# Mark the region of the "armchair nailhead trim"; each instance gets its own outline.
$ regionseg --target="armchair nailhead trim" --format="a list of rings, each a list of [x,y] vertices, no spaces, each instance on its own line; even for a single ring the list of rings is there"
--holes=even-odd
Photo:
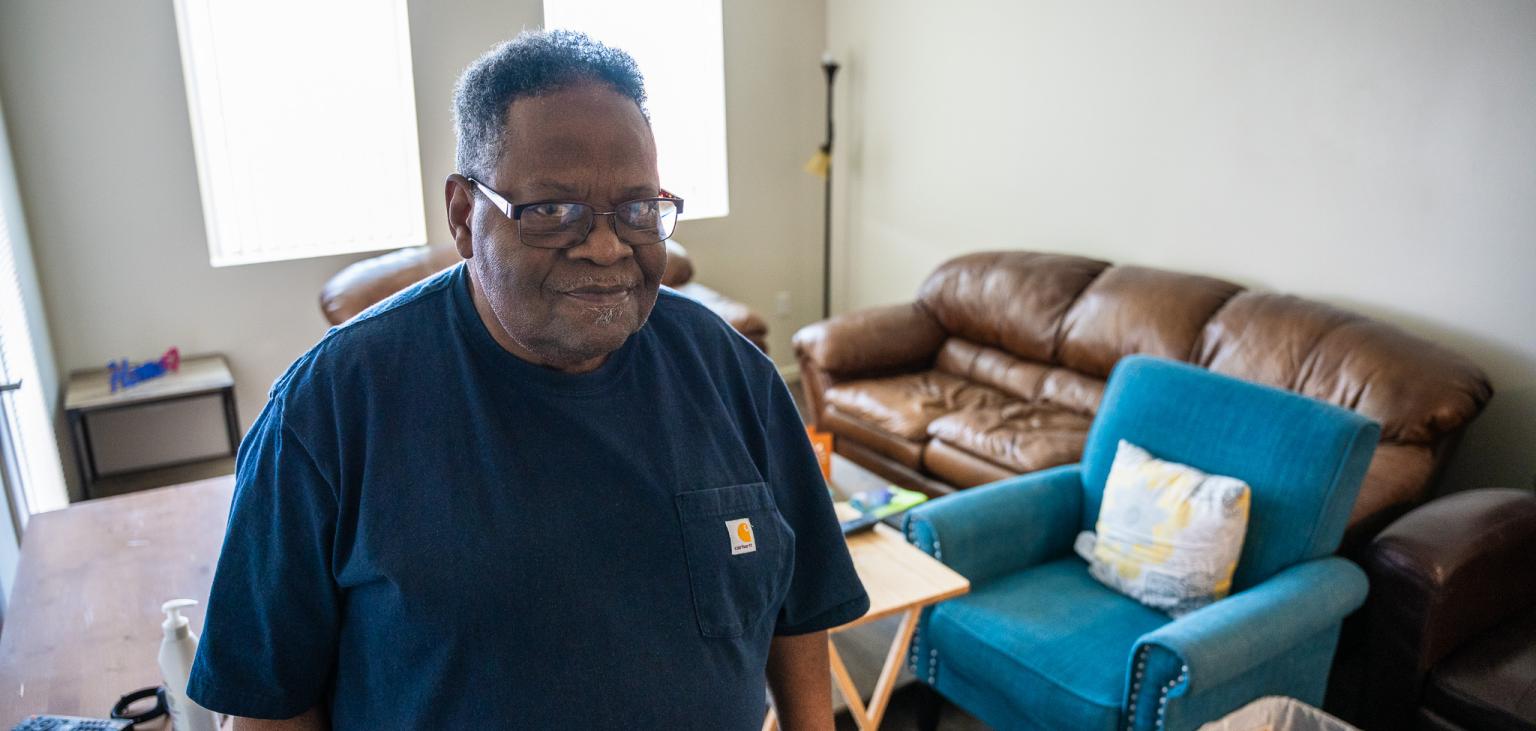
[[[914,631],[914,636],[909,648],[909,667],[914,674],[918,672],[918,649],[921,644],[922,624],[921,621]],[[914,529],[915,522],[909,519],[904,521],[905,538],[910,545],[918,546]]]
[[[1146,657],[1149,647],[1144,645],[1138,651],[1132,685],[1128,696],[1126,708],[1127,716],[1127,731],[1134,731],[1135,711],[1135,704],[1145,672]]]
[[[1182,666],[1180,675],[1163,687],[1160,692],[1159,705],[1157,716],[1156,728],[1160,730],[1165,727],[1165,723],[1164,719],[1169,692],[1186,678],[1188,673],[1188,665]]]
[[[1135,723],[1135,703],[1144,679],[1148,652],[1150,646],[1144,644],[1138,651],[1133,680],[1126,706],[1127,718],[1127,731],[1134,731]],[[1186,679],[1189,673],[1189,666],[1185,663],[1181,668],[1180,675],[1161,688],[1159,693],[1157,717],[1155,729],[1163,729],[1165,724],[1165,717],[1168,695],[1175,687]]]
[[[922,623],[914,630],[914,634],[910,649],[910,667],[914,673],[918,672],[918,649],[922,644]],[[936,680],[937,650],[930,647],[926,676],[927,681],[930,686],[934,686]],[[904,527],[908,544],[919,545],[914,531],[915,521],[907,520]],[[942,554],[938,537],[935,530],[932,555],[938,560],[942,562]]]

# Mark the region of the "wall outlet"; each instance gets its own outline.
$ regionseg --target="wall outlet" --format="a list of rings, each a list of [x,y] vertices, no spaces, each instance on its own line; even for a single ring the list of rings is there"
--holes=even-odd
[[[792,296],[790,291],[781,291],[776,294],[775,301],[775,310],[777,318],[788,318],[792,313]]]

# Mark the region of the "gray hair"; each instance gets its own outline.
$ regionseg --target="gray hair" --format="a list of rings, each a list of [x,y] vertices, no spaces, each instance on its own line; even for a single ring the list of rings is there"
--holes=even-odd
[[[604,45],[582,33],[568,30],[526,31],[488,51],[467,68],[459,78],[454,95],[454,115],[457,134],[456,165],[461,174],[485,178],[499,162],[507,108],[515,99],[557,91],[577,83],[593,81],[606,84],[635,102],[649,122],[643,78],[633,58],[624,51]]]

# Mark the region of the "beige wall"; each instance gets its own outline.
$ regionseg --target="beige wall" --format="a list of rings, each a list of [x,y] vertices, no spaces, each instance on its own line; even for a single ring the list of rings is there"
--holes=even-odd
[[[1456,486],[1531,485],[1536,463],[1536,4],[1521,0],[1450,3],[1392,0],[1117,3],[1058,0],[930,3],[830,0],[828,44],[848,64],[841,82],[836,307],[841,310],[909,299],[924,276],[943,260],[968,251],[997,248],[1052,250],[1205,273],[1327,301],[1379,317],[1469,355],[1489,372],[1499,393],[1468,435],[1449,477]]]
[[[781,366],[795,363],[789,340],[796,328],[821,319],[822,181],[801,169],[823,140],[825,84],[819,62],[825,48],[826,6],[823,0],[786,0],[779,2],[723,0],[724,41],[730,198],[730,216],[723,218],[680,222],[676,239],[687,247],[696,267],[698,280],[754,307],[769,322],[769,352]],[[776,314],[776,296],[781,291],[790,293],[791,312],[782,318]]]
[[[315,299],[325,279],[360,255],[214,269],[208,262],[172,6],[168,0],[8,0],[0,3],[0,97],[9,115],[11,138],[60,372],[101,366],[112,357],[146,358],[175,343],[185,353],[224,352],[235,370],[242,421],[248,425],[261,410],[269,384],[326,329]],[[771,320],[774,355],[789,363],[788,334],[819,316],[819,269],[802,271],[820,252],[820,182],[799,170],[819,140],[822,90],[818,62],[825,35],[824,4],[810,0],[785,3],[725,3],[724,25],[732,213],[728,218],[684,222],[679,237],[695,257],[701,281],[750,303]],[[414,0],[410,15],[428,231],[432,242],[448,243],[440,183],[453,169],[452,86],[461,68],[490,46],[542,21],[541,0],[455,2]],[[295,184],[314,186],[318,194],[334,182],[326,170],[295,171]],[[795,307],[791,318],[774,319],[775,293],[791,290]]]
[[[775,360],[789,364],[789,335],[820,315],[820,182],[799,169],[821,137],[820,51],[826,42],[841,56],[837,309],[905,299],[937,263],[963,251],[1000,247],[1042,248],[1197,271],[1331,301],[1390,320],[1469,354],[1491,372],[1500,393],[1469,437],[1453,478],[1529,485],[1536,452],[1536,205],[1536,7],[1522,1],[1453,6],[1424,3],[1184,3],[1151,7],[1053,2],[877,3],[871,0],[728,2],[724,6],[727,115],[733,210],[728,218],[684,222],[677,238],[690,248],[702,281],[752,305],[770,319]],[[357,256],[214,269],[208,266],[171,3],[98,0],[0,1],[0,85],[60,371],[99,366],[111,357],[146,357],[165,345],[228,353],[236,373],[243,421],[254,420],[272,380],[325,330],[314,299],[323,280]],[[460,68],[492,44],[542,20],[540,1],[417,2],[410,10],[428,226],[432,241],[447,240],[438,184],[452,168],[451,86]],[[793,312],[775,317],[775,296],[789,291]]]

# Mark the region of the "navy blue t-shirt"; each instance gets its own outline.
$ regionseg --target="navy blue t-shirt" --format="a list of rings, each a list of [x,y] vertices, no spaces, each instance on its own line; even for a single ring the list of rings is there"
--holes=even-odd
[[[700,304],[664,289],[647,324],[594,372],[570,375],[523,362],[495,343],[474,310],[462,264],[430,278],[329,333],[274,383],[268,404],[240,447],[235,495],[188,694],[207,708],[240,716],[283,719],[324,704],[336,729],[445,728],[480,721],[493,728],[757,729],[765,716],[765,666],[772,636],[811,632],[853,621],[868,608],[792,398],[769,360]]]

